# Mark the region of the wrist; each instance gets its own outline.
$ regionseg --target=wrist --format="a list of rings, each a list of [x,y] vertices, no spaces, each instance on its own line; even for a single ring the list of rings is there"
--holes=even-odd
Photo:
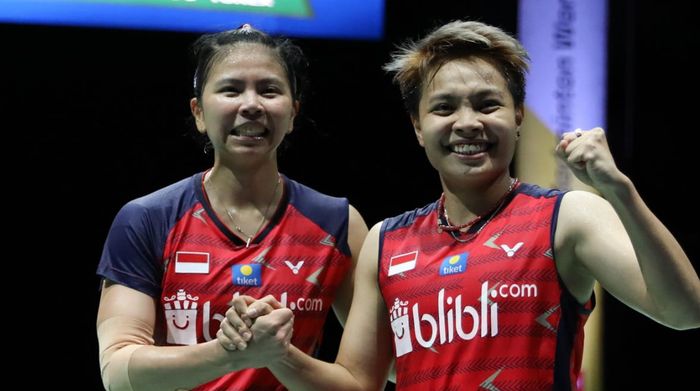
[[[277,359],[271,361],[265,366],[274,373],[281,371],[298,370],[300,365],[300,361],[298,355],[306,356],[305,354],[292,345],[290,343],[288,351]]]
[[[629,203],[636,190],[631,180],[625,174],[620,174],[619,178],[606,184],[597,189],[603,197],[611,203],[618,202]]]
[[[232,372],[247,368],[245,361],[245,357],[242,350],[228,350],[224,348],[218,340],[213,340],[205,343],[207,344],[211,344],[210,348],[211,350],[212,365],[213,365],[227,372]]]

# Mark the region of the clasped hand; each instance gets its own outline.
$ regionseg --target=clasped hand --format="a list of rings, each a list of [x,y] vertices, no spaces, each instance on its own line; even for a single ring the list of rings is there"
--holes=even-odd
[[[228,309],[217,333],[217,339],[224,349],[231,351],[246,351],[249,363],[248,367],[253,368],[263,367],[284,357],[288,352],[293,332],[293,323],[294,317],[291,310],[283,307],[279,302],[270,295],[258,300],[249,296],[241,295],[232,300],[230,309]]]

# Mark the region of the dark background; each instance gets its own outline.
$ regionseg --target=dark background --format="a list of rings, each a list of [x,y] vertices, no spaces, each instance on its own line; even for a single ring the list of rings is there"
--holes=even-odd
[[[3,48],[1,71],[4,79],[3,109],[5,129],[6,193],[13,200],[6,214],[6,223],[13,232],[9,244],[22,248],[19,274],[33,268],[40,280],[27,285],[25,290],[39,293],[38,313],[22,313],[26,336],[13,332],[22,346],[15,358],[38,368],[48,365],[64,370],[65,377],[38,376],[25,381],[67,386],[71,389],[100,389],[95,330],[98,280],[94,273],[110,223],[121,204],[206,168],[210,163],[189,136],[193,131],[188,124],[192,74],[188,48],[197,35],[185,33],[7,25],[0,25]],[[281,172],[321,191],[348,197],[364,216],[370,226],[381,219],[432,201],[440,194],[438,179],[416,142],[396,89],[380,68],[397,42],[420,36],[434,26],[456,18],[473,18],[517,32],[517,1],[429,1],[430,7],[406,1],[388,0],[386,15],[386,39],[376,42],[319,40],[297,40],[311,60],[311,91],[290,145],[281,158]],[[696,185],[697,99],[697,60],[698,23],[688,1],[643,2],[611,0],[610,15],[608,128],[611,145],[620,167],[630,176],[653,211],[669,226],[700,270],[699,232],[691,217],[698,217],[691,189]],[[604,299],[605,331],[604,358],[607,390],[648,388],[669,389],[697,388],[698,330],[681,332],[664,328],[606,295]],[[332,319],[323,355],[332,360],[339,327]]]

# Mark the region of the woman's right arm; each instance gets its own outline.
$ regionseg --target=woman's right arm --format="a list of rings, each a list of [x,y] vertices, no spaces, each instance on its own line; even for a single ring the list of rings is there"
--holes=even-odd
[[[270,362],[271,358],[277,356],[279,352],[253,348],[245,351],[227,351],[216,340],[189,346],[154,346],[154,331],[156,308],[155,300],[146,294],[122,285],[104,281],[98,313],[97,324],[100,358],[100,367],[105,388],[110,391],[125,391],[190,389],[233,371],[247,368],[264,366]],[[288,322],[284,312],[274,312],[264,323],[276,323],[280,325]]]
[[[329,363],[310,357],[292,346],[288,354],[281,360],[273,362],[268,367],[278,379],[290,390],[380,390],[384,388],[387,376],[392,360],[392,334],[386,308],[378,286],[378,242],[381,223],[377,223],[370,231],[361,249],[355,276],[355,288],[348,320],[344,330],[338,355],[335,363]]]

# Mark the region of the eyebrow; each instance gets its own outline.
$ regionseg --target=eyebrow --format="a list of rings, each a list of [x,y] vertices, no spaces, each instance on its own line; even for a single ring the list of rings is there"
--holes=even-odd
[[[217,86],[229,84],[238,84],[246,82],[243,79],[232,77],[222,79],[218,80],[215,83]],[[256,84],[266,84],[281,83],[285,83],[285,80],[277,77],[266,77],[256,81]]]
[[[494,95],[503,100],[504,96],[502,91],[496,88],[483,88],[469,96],[470,99],[476,98],[477,99],[483,99],[490,96]],[[449,100],[455,99],[457,96],[457,94],[450,92],[443,92],[430,96],[428,100],[429,103],[434,101]]]
[[[504,96],[502,90],[501,90],[497,88],[485,88],[480,90],[475,94],[474,95],[478,98],[483,98],[490,95],[495,95],[499,97],[499,98],[503,98]]]

